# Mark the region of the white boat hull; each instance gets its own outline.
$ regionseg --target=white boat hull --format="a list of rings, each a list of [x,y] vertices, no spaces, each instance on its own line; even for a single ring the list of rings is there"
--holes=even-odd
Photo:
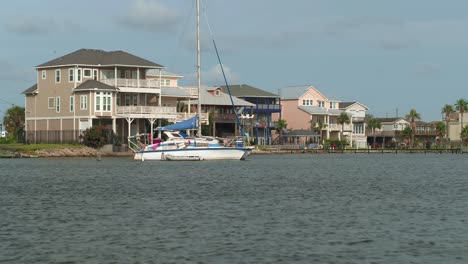
[[[157,150],[147,150],[140,152],[135,153],[134,158],[136,160],[166,160],[165,155],[170,155],[173,157],[198,157],[202,160],[243,160],[252,153],[250,148],[240,148],[222,147],[217,148],[192,148]]]

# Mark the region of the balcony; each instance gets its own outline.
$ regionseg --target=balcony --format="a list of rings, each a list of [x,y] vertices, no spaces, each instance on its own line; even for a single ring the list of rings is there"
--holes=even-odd
[[[157,106],[116,106],[116,115],[119,116],[129,118],[154,118],[167,119],[171,122],[179,122],[187,119],[192,117],[196,113],[177,112],[177,107]],[[201,113],[201,123],[208,123],[208,113]]]
[[[254,112],[280,112],[281,108],[282,107],[278,104],[259,104],[254,107]]]
[[[143,90],[138,92],[149,93],[160,93],[161,89],[160,88],[160,84],[158,80],[136,79],[127,79],[119,78],[117,79],[107,79],[101,80],[102,83],[120,88],[125,88],[136,89],[134,88],[145,89]]]

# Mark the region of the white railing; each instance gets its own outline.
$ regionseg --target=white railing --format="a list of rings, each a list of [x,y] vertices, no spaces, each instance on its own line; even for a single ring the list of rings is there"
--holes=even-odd
[[[147,88],[160,88],[159,80],[136,79],[127,79],[119,78],[117,79],[107,79],[101,80],[101,82],[112,86],[123,87]]]
[[[117,114],[173,114],[177,113],[177,111],[176,107],[158,106],[118,106],[116,110],[117,110]]]

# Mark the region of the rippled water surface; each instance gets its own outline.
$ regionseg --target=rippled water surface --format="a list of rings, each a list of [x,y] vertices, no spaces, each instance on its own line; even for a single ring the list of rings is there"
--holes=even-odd
[[[304,155],[290,155],[252,156],[246,161],[158,162],[143,162],[122,158],[104,158],[99,162],[94,159],[0,159],[0,263],[464,263],[468,263],[468,155],[420,155],[394,154],[376,155],[356,154],[334,155]]]

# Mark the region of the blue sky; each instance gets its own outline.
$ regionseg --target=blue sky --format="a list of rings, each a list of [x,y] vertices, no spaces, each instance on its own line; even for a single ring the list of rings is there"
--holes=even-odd
[[[268,0],[202,0],[203,8],[217,43],[230,85],[244,83],[275,93],[279,88],[292,85],[313,85],[329,98],[344,101],[359,101],[370,108],[369,112],[379,117],[403,116],[413,107],[420,113],[425,121],[440,120],[442,106],[462,98],[468,99],[468,82],[465,77],[468,70],[468,1],[409,0],[294,0],[290,1]],[[73,1],[53,0],[36,1],[19,0],[3,2],[0,12],[0,99],[0,118],[10,106],[5,101],[24,106],[24,98],[21,92],[35,83],[35,66],[81,48],[90,48],[108,50],[123,50],[166,66],[168,71],[183,75],[182,85],[193,84],[196,69],[194,0],[153,0]],[[202,14],[202,83],[210,85],[223,84],[205,18]]]

